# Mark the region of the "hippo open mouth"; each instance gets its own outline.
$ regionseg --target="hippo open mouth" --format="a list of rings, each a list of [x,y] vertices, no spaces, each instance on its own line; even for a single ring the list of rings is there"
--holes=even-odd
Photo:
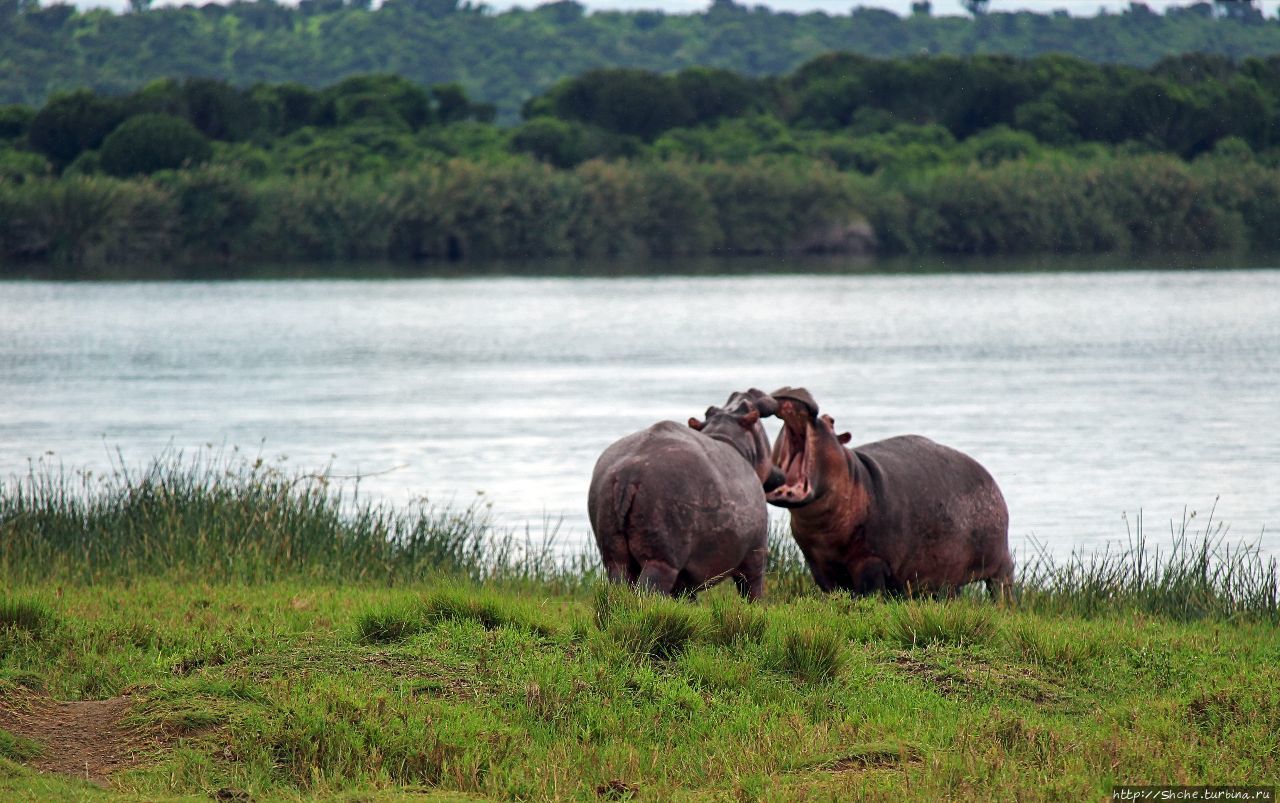
[[[784,475],[783,483],[766,494],[766,500],[771,504],[782,507],[798,507],[811,502],[814,494],[811,479],[813,473],[815,448],[812,443],[814,438],[813,413],[805,404],[788,399],[781,400],[777,415],[785,421],[771,459]]]

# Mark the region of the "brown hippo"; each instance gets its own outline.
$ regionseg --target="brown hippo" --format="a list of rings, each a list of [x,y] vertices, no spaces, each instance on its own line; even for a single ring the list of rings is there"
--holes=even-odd
[[[708,407],[704,422],[691,418],[686,427],[666,420],[609,445],[596,463],[589,491],[589,517],[608,577],[613,582],[627,582],[672,595],[693,595],[731,575],[741,593],[753,600],[763,595],[767,548],[768,515],[763,491],[782,481],[781,472],[771,466],[768,439],[759,418],[776,412],[774,400],[757,389],[732,394],[724,408]]]
[[[836,434],[832,417],[818,414],[817,404],[805,389],[784,387],[773,394],[784,426],[773,447],[773,461],[785,474],[784,482],[766,495],[769,503],[790,509],[792,532],[820,589],[847,589],[856,595],[874,593],[949,595],[970,581],[985,580],[992,596],[1003,596],[1012,580],[1013,562],[1008,546],[1008,509],[999,488],[987,471],[971,457],[921,436],[905,435],[846,449],[850,434]]]

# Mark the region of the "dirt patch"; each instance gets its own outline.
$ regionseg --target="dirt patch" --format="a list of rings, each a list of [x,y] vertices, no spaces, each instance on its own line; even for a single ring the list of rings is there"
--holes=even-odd
[[[943,697],[970,699],[979,693],[1002,697],[1015,696],[1039,706],[1064,710],[1074,710],[1075,702],[1067,694],[1025,668],[999,666],[975,659],[953,667],[944,667],[919,660],[904,651],[894,658],[894,663],[900,671],[926,682]]]
[[[626,783],[620,779],[613,779],[597,786],[596,791],[598,796],[608,800],[627,800],[636,796],[639,792],[639,785]]]
[[[859,751],[836,760],[823,768],[833,772],[844,772],[871,769],[895,768],[906,763],[914,763],[921,760],[918,752],[908,749],[897,750],[893,749],[869,749]]]
[[[138,734],[122,726],[120,722],[131,706],[129,697],[119,697],[107,700],[59,702],[44,696],[20,692],[0,698],[0,728],[35,742],[41,746],[41,754],[27,763],[35,769],[72,776],[102,785],[113,772],[136,763],[143,740]]]

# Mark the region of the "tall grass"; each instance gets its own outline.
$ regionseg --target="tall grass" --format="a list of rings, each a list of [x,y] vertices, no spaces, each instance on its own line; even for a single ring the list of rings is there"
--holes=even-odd
[[[136,471],[119,462],[104,476],[35,464],[23,475],[0,482],[0,577],[11,582],[98,582],[170,574],[212,581],[259,582],[285,578],[393,583],[443,576],[483,583],[524,583],[551,592],[582,593],[600,578],[598,561],[591,549],[567,556],[556,547],[554,526],[541,538],[495,527],[483,505],[451,510],[421,503],[400,509],[359,497],[359,483],[319,473],[292,473],[236,453],[165,454]],[[1139,515],[1126,548],[1074,553],[1062,562],[1041,549],[1021,565],[1014,589],[1016,604],[1029,609],[1091,616],[1132,610],[1178,620],[1242,618],[1280,622],[1280,587],[1276,559],[1262,553],[1258,544],[1231,542],[1211,511],[1203,529],[1193,530],[1194,516],[1185,516],[1166,546],[1152,545]],[[895,626],[903,643],[985,639],[989,610],[963,601],[953,606],[904,608]],[[425,619],[489,617],[467,593],[439,596],[410,611],[373,612],[367,626],[369,639],[400,639]],[[771,532],[766,597],[785,600],[817,594],[801,554],[783,527]],[[629,612],[630,599],[599,591],[595,612],[602,627],[621,612],[637,621],[618,627],[637,631],[637,650],[647,653],[646,635],[671,625],[663,644],[680,642],[687,622],[640,622],[651,610]],[[748,607],[713,599],[709,626],[713,642],[759,641],[762,625]],[[0,599],[0,618],[12,624],[35,621],[39,613],[19,601]]]
[[[52,625],[55,620],[54,614],[43,604],[35,600],[11,598],[5,595],[0,595],[0,630],[7,628],[22,630],[37,636]]]
[[[1058,562],[1042,548],[1022,569],[1015,591],[1024,607],[1047,610],[1067,610],[1086,616],[1114,610],[1134,610],[1180,620],[1211,618],[1257,618],[1280,622],[1280,587],[1276,558],[1261,554],[1260,543],[1227,541],[1227,526],[1213,520],[1216,502],[1201,530],[1193,530],[1195,514],[1184,514],[1179,525],[1170,524],[1170,544],[1165,547],[1150,544],[1140,512],[1129,529],[1126,549],[1113,549],[1110,543],[1102,551],[1074,551],[1066,561]]]
[[[261,581],[284,577],[391,582],[417,580],[434,573],[479,581],[586,582],[589,571],[579,563],[566,563],[555,554],[555,531],[539,540],[496,528],[483,505],[451,510],[420,502],[403,511],[359,498],[358,482],[337,481],[326,472],[290,474],[275,466],[233,454],[172,452],[136,471],[119,462],[108,475],[69,471],[39,463],[24,475],[0,482],[0,575],[19,582],[58,578],[89,583],[127,577],[173,573],[214,580]]]

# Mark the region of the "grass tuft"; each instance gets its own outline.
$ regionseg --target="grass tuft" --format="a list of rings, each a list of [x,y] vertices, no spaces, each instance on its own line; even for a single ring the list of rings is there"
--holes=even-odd
[[[767,626],[767,616],[757,607],[751,607],[738,596],[720,596],[713,599],[710,608],[711,623],[709,637],[713,643],[725,646],[743,643],[759,643],[764,637]]]
[[[556,633],[554,628],[536,619],[526,611],[520,609],[507,600],[491,592],[473,587],[450,586],[434,591],[423,600],[422,607],[425,617],[432,622],[455,620],[467,620],[477,622],[487,630],[508,626],[529,631],[545,638]]]
[[[892,632],[903,647],[910,648],[938,643],[960,645],[982,643],[994,632],[994,609],[979,603],[958,600],[949,602],[913,601],[900,604],[892,615]]]
[[[807,683],[822,683],[837,677],[845,666],[846,658],[842,640],[836,633],[823,629],[806,628],[786,633],[772,649],[769,662],[774,667]]]
[[[707,630],[702,610],[680,601],[650,594],[638,594],[622,586],[629,597],[605,592],[604,597],[610,600],[607,619],[604,628],[613,642],[632,655],[660,660],[668,660],[679,656],[691,642],[704,634]],[[603,596],[597,591],[597,602]]]
[[[455,510],[431,506],[424,499],[403,509],[368,502],[359,496],[359,482],[334,479],[326,471],[294,474],[232,451],[228,453],[166,453],[137,471],[120,462],[104,477],[36,462],[24,476],[0,482],[0,579],[9,585],[98,584],[161,576],[215,582],[261,583],[292,578],[313,582],[397,584],[444,578],[472,585],[534,587],[541,593],[581,593],[601,579],[598,557],[588,550],[567,557],[556,550],[553,524],[542,539],[496,530],[484,505]],[[1097,618],[1119,611],[1140,612],[1185,622],[1203,619],[1280,622],[1280,576],[1276,558],[1263,554],[1259,543],[1228,543],[1211,510],[1203,530],[1193,531],[1194,513],[1184,516],[1168,547],[1151,546],[1139,514],[1127,549],[1075,554],[1060,563],[1043,551],[1022,565],[1014,590],[1017,608]],[[802,555],[783,526],[771,531],[767,580],[770,603],[818,596]],[[983,638],[982,614],[956,613],[954,622],[926,607],[899,612],[897,627],[907,643]],[[428,602],[428,617],[476,619],[489,628],[505,622],[540,631],[536,616],[445,595]],[[56,620],[38,604],[0,597],[0,623],[34,637]],[[760,626],[748,609],[713,608],[712,641],[759,640]],[[360,626],[363,639],[398,639],[410,636],[409,612],[371,612]],[[602,586],[594,592],[595,623],[604,627],[625,590]],[[880,624],[861,626],[861,639],[878,637]],[[964,602],[949,607],[972,611]],[[148,640],[145,631],[131,637]]]
[[[0,596],[0,629],[11,628],[24,631],[37,638],[55,623],[55,617],[52,611],[42,603],[34,600],[18,599]]]
[[[1007,632],[1004,637],[1010,648],[1017,656],[1035,665],[1077,667],[1098,657],[1101,651],[1097,644],[1054,629],[1048,629],[1043,622],[1036,626],[1022,626]]]
[[[421,632],[426,629],[426,623],[418,607],[401,604],[393,604],[364,612],[357,616],[356,625],[358,640],[367,643],[385,643],[403,641]]]
[[[409,582],[428,576],[447,576],[486,582],[531,583],[554,587],[591,581],[591,571],[581,564],[556,557],[554,524],[541,540],[494,528],[487,506],[478,504],[459,510],[437,507],[421,499],[403,510],[362,500],[358,480],[342,482],[327,473],[289,473],[260,459],[249,460],[233,449],[230,453],[165,453],[141,469],[130,469],[121,460],[105,477],[35,463],[26,475],[0,484],[0,571],[16,582],[60,580],[91,583],[163,574],[192,576],[211,581],[263,582],[291,577],[336,581]]]
[[[42,755],[43,749],[39,744],[29,739],[12,734],[0,727],[0,758],[21,762],[29,761]]]
[[[470,621],[479,623],[486,631],[508,626],[528,631],[543,637],[555,635],[555,628],[537,619],[527,611],[494,593],[477,587],[446,585],[431,592],[419,601],[394,603],[366,611],[359,615],[356,622],[357,640],[367,643],[383,643],[403,641],[447,621]]]

